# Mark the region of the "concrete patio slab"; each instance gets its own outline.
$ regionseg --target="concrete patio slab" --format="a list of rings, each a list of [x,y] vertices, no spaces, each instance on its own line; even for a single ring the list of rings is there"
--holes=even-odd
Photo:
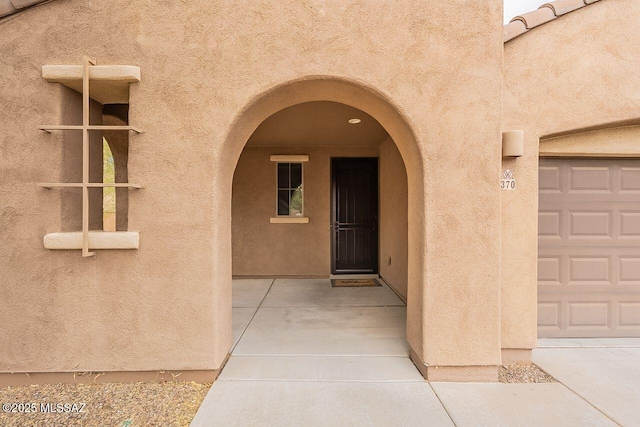
[[[533,350],[533,361],[539,366],[580,396],[618,423],[624,426],[640,425],[640,368],[640,348],[547,348]]]
[[[278,308],[262,307],[258,312],[244,334],[242,339],[233,351],[232,355],[339,355],[406,356],[409,352],[409,347],[405,338],[406,307],[314,307]]]
[[[256,380],[318,381],[399,382],[411,381],[424,382],[423,378],[410,360],[406,357],[339,357],[296,356],[290,357],[285,356],[255,357],[232,356],[219,377],[220,380],[233,380],[237,381]]]
[[[385,383],[313,382],[217,381],[211,388],[191,425],[193,427],[216,426],[280,426],[368,426],[452,426],[450,419],[427,382]]]
[[[550,384],[426,383],[408,357],[409,347],[405,339],[406,307],[387,286],[371,288],[332,288],[327,279],[260,279],[256,280],[234,280],[233,330],[235,347],[228,362],[206,397],[193,422],[192,426],[332,426],[336,425],[363,426],[453,425],[452,420],[459,426],[583,426],[640,425],[640,416],[635,409],[640,405],[640,339],[626,338],[584,339],[540,339],[540,348],[534,351],[534,362],[562,382]]]
[[[232,308],[232,322],[233,342],[233,346],[235,346],[246,328],[251,320],[257,309],[258,308]]]
[[[249,307],[257,308],[263,300],[273,282],[273,279],[234,279],[232,282],[232,307],[244,308]]]
[[[558,348],[567,347],[580,348],[584,347],[589,348],[595,348],[600,347],[604,348],[629,347],[640,347],[640,338],[539,338],[537,341],[538,348]]]
[[[511,427],[518,426],[528,427],[535,426],[615,426],[616,424],[561,384],[501,384],[479,383],[431,383],[432,387],[457,426],[507,426]]]
[[[264,302],[264,307],[297,307],[320,306],[404,306],[404,304],[385,283],[378,287],[344,288],[333,288],[329,279],[276,279],[269,294]]]

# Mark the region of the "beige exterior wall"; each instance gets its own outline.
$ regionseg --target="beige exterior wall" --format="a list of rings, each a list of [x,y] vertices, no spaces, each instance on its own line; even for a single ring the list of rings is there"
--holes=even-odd
[[[232,208],[233,274],[243,276],[328,276],[331,272],[331,231],[330,227],[331,181],[331,157],[378,157],[378,147],[305,147],[301,148],[285,147],[256,148],[247,146],[240,157],[234,175]],[[309,218],[309,224],[271,224],[269,219],[276,216],[276,163],[270,161],[270,156],[276,154],[301,154],[309,156],[309,161],[303,164],[304,196],[304,216]]]
[[[389,137],[379,148],[379,240],[379,270],[381,277],[403,297],[406,302],[407,296],[408,234],[408,191],[406,170],[401,156],[394,142]]]
[[[233,173],[246,140],[265,118],[285,107],[311,100],[330,100],[351,105],[369,113],[383,125],[396,143],[408,170],[408,340],[417,358],[430,366],[494,366],[500,363],[500,194],[496,183],[500,170],[502,27],[502,1],[425,2],[410,0],[391,12],[384,2],[342,1],[314,2],[207,2],[173,3],[67,0],[48,3],[2,21],[0,88],[4,104],[0,114],[0,194],[2,223],[0,257],[2,276],[0,370],[18,372],[181,370],[212,370],[220,367],[231,345],[231,203]],[[141,232],[138,251],[100,251],[95,259],[82,259],[79,251],[50,251],[42,248],[43,235],[65,229],[61,219],[61,191],[38,189],[33,183],[58,180],[62,173],[64,145],[69,142],[61,132],[50,135],[37,131],[37,125],[62,122],[62,89],[41,79],[40,66],[47,64],[79,64],[85,54],[104,64],[140,65],[143,79],[131,88],[130,123],[145,130],[145,134],[130,136],[129,181],[146,187],[130,193],[128,229]],[[510,115],[507,126],[521,123]]]
[[[524,156],[515,160],[503,160],[503,167],[512,169],[518,184],[518,191],[502,192],[502,347],[517,349],[533,348],[536,344],[537,247],[538,181],[538,166],[539,146],[547,151],[571,144],[571,149],[597,156],[603,156],[620,150],[620,144],[610,140],[608,149],[603,148],[602,136],[584,136],[580,142],[568,142],[568,138],[553,140],[544,137],[581,133],[596,128],[608,128],[636,122],[639,118],[637,90],[640,85],[636,52],[640,51],[640,39],[637,35],[637,23],[640,18],[640,3],[634,0],[609,0],[596,3],[536,28],[505,44],[504,57],[504,111],[503,130],[521,129],[525,131]]]

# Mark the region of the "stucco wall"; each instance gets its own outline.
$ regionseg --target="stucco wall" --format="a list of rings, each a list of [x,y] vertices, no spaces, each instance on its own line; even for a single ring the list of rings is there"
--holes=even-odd
[[[311,100],[335,100],[368,112],[382,124],[396,142],[407,167],[409,213],[408,340],[418,358],[432,366],[493,365],[500,363],[500,194],[498,190],[501,108],[502,8],[500,0],[436,2],[406,0],[401,8],[384,2],[344,1],[310,2],[163,2],[58,0],[1,21],[0,88],[4,106],[0,111],[2,241],[12,243],[0,246],[1,300],[0,370],[5,371],[74,371],[216,369],[221,365],[231,344],[231,199],[233,170],[245,142],[262,120],[284,107]],[[60,88],[41,79],[40,67],[45,64],[79,64],[85,54],[104,64],[139,65],[143,80],[131,88],[130,123],[146,131],[130,137],[129,181],[146,187],[129,195],[129,230],[140,230],[141,243],[138,251],[100,251],[96,258],[82,259],[79,251],[46,251],[42,246],[42,235],[60,230],[61,192],[37,189],[34,182],[55,180],[61,175],[63,134],[48,135],[36,130],[39,123],[61,123]]]
[[[615,127],[622,123],[635,122],[639,117],[638,88],[640,84],[637,53],[640,49],[640,39],[637,35],[637,23],[640,19],[640,3],[634,0],[608,0],[593,4],[534,29],[506,43],[504,53],[504,113],[503,130],[523,129],[525,133],[524,156],[515,160],[503,160],[503,167],[512,169],[518,184],[517,191],[502,193],[502,348],[531,348],[536,346],[536,317],[537,267],[538,159],[540,138],[550,135],[579,133],[594,127]],[[591,148],[584,139],[579,151],[588,152]],[[546,149],[553,147],[553,141],[544,142]],[[610,150],[619,150],[619,145],[612,142]],[[594,155],[605,154],[601,151]]]
[[[393,140],[389,138],[379,147],[379,185],[380,201],[379,205],[380,231],[379,237],[380,241],[379,263],[380,275],[384,280],[406,299],[407,295],[408,235],[408,218],[407,214],[408,206],[408,192],[406,172],[402,158]],[[391,263],[387,263],[390,257]]]
[[[330,206],[331,190],[330,157],[378,157],[378,147],[351,148],[347,147],[278,147],[263,148],[245,147],[236,167],[233,185],[232,220],[233,254],[233,275],[290,276],[328,276],[331,272]],[[276,216],[276,163],[270,161],[270,154],[300,154],[309,155],[309,161],[303,164],[304,194],[304,216],[309,218],[309,224],[271,224],[269,219]]]

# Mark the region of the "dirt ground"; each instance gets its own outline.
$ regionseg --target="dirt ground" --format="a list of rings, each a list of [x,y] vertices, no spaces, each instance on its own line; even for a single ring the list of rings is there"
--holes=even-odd
[[[0,389],[0,402],[3,406],[0,412],[0,426],[103,426],[126,427],[149,426],[188,426],[212,384],[199,384],[191,382],[153,383],[110,383],[86,385],[82,384],[62,384],[9,387]],[[21,403],[29,405],[29,409],[36,409],[35,413],[25,413],[27,407],[12,405]],[[20,411],[16,413],[6,413],[6,409]],[[54,414],[52,410],[61,410]],[[6,404],[13,406],[7,409]],[[65,409],[64,404],[70,404]]]

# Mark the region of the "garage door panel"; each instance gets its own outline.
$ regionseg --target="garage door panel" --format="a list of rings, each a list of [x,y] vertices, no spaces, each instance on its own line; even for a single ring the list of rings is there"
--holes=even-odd
[[[560,285],[562,278],[562,257],[558,256],[554,256],[550,257],[539,257],[538,262],[538,280],[540,284],[549,285]]]
[[[640,337],[640,160],[628,160],[542,159],[540,177],[538,280],[538,336],[557,337]]]
[[[583,284],[611,286],[611,259],[608,257],[597,257],[569,256],[569,285],[583,285]]]
[[[552,302],[546,303],[541,301],[538,305],[538,327],[543,330],[550,332],[558,331],[560,330],[561,312],[561,302]]]
[[[610,248],[613,250],[607,254],[615,254],[628,249],[630,250],[637,249],[640,244],[640,239],[621,237],[615,242],[616,246],[612,247],[611,240],[603,239],[593,239],[574,237],[569,239],[544,239],[545,248],[540,248],[541,251],[544,250],[546,255],[551,255],[568,253],[585,254],[585,255],[592,254],[596,255],[602,253],[600,248]],[[539,238],[539,242],[542,243],[543,238]],[[548,252],[548,250],[554,250],[554,252]],[[567,247],[568,243],[572,246]]]
[[[569,314],[568,329],[605,330],[611,329],[611,303],[604,301],[596,302],[569,302]]]
[[[640,238],[640,211],[620,211],[620,235],[626,237]]]
[[[595,211],[620,210],[637,210],[637,205],[639,194],[625,193],[583,193],[570,194],[566,193],[540,194],[540,196],[544,196],[545,200],[544,210],[565,211],[568,209],[591,210]],[[553,204],[553,209],[549,208],[551,201]],[[589,198],[585,201],[585,196]]]
[[[561,193],[561,178],[560,167],[556,166],[551,167],[540,167],[539,172],[539,191],[546,193]]]
[[[561,211],[540,211],[538,217],[538,231],[539,237],[544,238],[554,238],[561,239],[561,226],[562,222]]]
[[[619,259],[620,283],[622,285],[633,285],[640,286],[640,256],[620,256]]]
[[[613,192],[613,183],[612,181],[609,167],[603,166],[572,166],[569,170],[569,192],[574,193],[578,192],[582,193],[586,192],[609,193]]]
[[[640,301],[636,302],[622,302],[619,304],[618,317],[618,322],[619,328],[624,329],[631,329],[640,328]]]
[[[570,227],[569,228],[569,237],[574,237],[609,238],[613,237],[613,216],[611,211],[573,210],[569,210]]]
[[[628,192],[637,194],[640,193],[640,167],[620,167],[620,193],[626,193]]]
[[[599,301],[597,302],[573,302],[569,303],[569,319],[568,328],[573,329],[587,328],[610,329],[611,327],[611,303],[604,301]]]

